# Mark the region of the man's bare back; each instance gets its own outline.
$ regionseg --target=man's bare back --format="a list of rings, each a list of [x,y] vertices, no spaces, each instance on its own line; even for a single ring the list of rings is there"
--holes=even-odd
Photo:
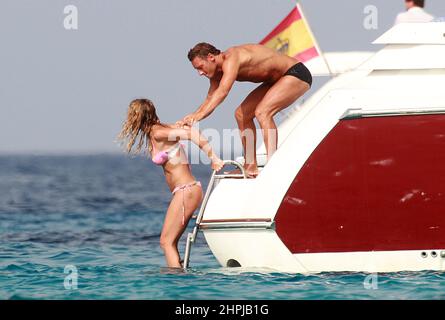
[[[280,79],[289,68],[299,62],[297,59],[287,56],[262,45],[252,44],[247,44],[245,45],[235,46],[222,53],[223,59],[223,63],[229,59],[237,59],[239,63],[238,75],[236,79],[238,81],[247,81],[257,83],[263,82],[274,83]]]

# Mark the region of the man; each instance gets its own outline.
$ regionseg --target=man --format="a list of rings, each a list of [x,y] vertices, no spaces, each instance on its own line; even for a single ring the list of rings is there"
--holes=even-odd
[[[222,52],[209,43],[199,43],[189,51],[188,57],[192,64],[199,74],[207,77],[210,81],[210,86],[207,97],[198,109],[193,113],[185,117],[180,123],[190,125],[207,117],[222,103],[229,93],[235,81],[247,81],[261,84],[251,92],[236,110],[235,117],[240,130],[245,160],[245,170],[249,177],[256,177],[258,173],[256,157],[256,130],[253,118],[257,119],[261,127],[267,152],[268,160],[276,150],[278,138],[276,126],[273,119],[275,114],[292,104],[308,90],[312,83],[312,77],[308,69],[296,59],[275,51],[262,45],[249,44],[232,47]]]
[[[407,11],[399,14],[396,19],[395,24],[403,23],[420,22],[430,22],[435,18],[429,14],[423,9],[425,4],[425,0],[405,0],[405,3]]]

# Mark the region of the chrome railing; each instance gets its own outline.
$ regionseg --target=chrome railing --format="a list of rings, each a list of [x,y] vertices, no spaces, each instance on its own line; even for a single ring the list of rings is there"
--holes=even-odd
[[[187,239],[184,257],[183,269],[187,269],[190,261],[191,245],[195,242],[199,229],[205,210],[206,206],[214,187],[216,181],[218,180],[232,178],[247,178],[245,171],[243,167],[239,162],[231,160],[225,160],[223,166],[220,171],[227,165],[233,165],[240,169],[241,174],[217,174],[217,171],[213,170],[210,180],[204,197],[192,232],[187,234]]]

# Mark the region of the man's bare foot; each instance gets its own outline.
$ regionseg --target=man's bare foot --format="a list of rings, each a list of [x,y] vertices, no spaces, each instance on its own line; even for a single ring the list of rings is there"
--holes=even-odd
[[[241,175],[242,173],[240,169],[237,169],[229,171],[224,171],[224,174],[237,175]]]
[[[256,166],[248,166],[243,169],[245,169],[245,173],[248,179],[249,178],[256,178],[258,175],[259,174],[258,169]],[[243,174],[242,173],[240,169],[235,169],[235,170],[224,172],[224,174],[239,175]]]
[[[247,171],[246,169],[246,174],[247,178],[249,178],[253,179],[257,177],[259,173],[258,170],[251,171]]]
[[[247,165],[244,167],[247,177],[250,178],[255,178],[257,177],[259,173],[258,168],[256,164],[249,164],[251,165]]]

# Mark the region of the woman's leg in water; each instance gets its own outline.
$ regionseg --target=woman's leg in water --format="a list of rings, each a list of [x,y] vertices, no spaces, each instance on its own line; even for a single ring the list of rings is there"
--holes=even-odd
[[[198,186],[192,186],[184,190],[180,190],[175,193],[168,208],[161,234],[160,245],[164,252],[168,267],[173,267],[181,268],[180,258],[178,250],[178,242],[186,227],[192,215],[198,207],[202,198],[202,189]],[[185,221],[184,225],[182,224],[183,220],[183,202],[185,205]]]

